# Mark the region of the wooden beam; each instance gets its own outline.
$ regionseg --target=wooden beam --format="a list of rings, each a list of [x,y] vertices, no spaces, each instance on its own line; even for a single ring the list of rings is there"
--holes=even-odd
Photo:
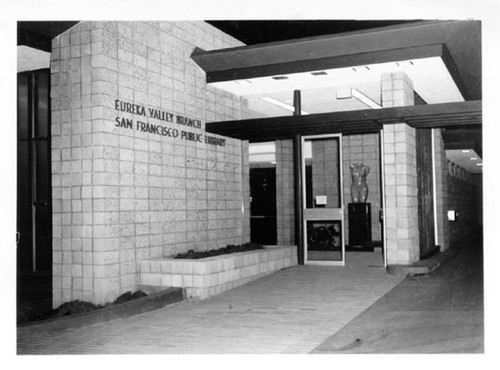
[[[295,235],[295,243],[298,249],[297,252],[298,264],[303,266],[304,262],[303,213],[303,200],[302,196],[303,192],[302,169],[302,144],[301,135],[299,133],[293,137],[293,159],[294,181],[294,213]],[[293,99],[294,105],[294,116],[298,117],[301,116],[301,94],[300,90],[295,90]]]
[[[439,128],[465,126],[482,126],[482,100],[461,102],[388,108],[373,110],[364,110],[326,113],[297,116],[288,116],[206,123],[206,131],[212,133],[254,142],[263,140],[290,139],[297,135],[309,135],[329,133],[341,133],[345,135],[374,133],[379,132],[383,125],[405,122],[414,127]]]
[[[313,59],[298,60],[279,63],[262,64],[248,67],[244,67],[220,70],[207,71],[206,76],[207,83],[238,80],[277,75],[306,72],[327,69],[345,68],[348,67],[399,61],[418,59],[430,57],[443,56],[444,44],[434,44],[415,47],[359,53]],[[199,64],[195,54],[191,57]]]

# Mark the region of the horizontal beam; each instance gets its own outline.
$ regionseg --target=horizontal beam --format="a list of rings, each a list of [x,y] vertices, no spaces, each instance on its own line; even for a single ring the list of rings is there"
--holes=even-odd
[[[336,56],[313,59],[299,60],[280,63],[274,63],[257,65],[249,67],[244,67],[221,70],[207,71],[206,76],[207,83],[238,80],[277,75],[306,72],[320,70],[342,68],[408,60],[418,59],[438,56],[442,57],[444,53],[444,44],[434,44],[408,48],[401,48],[395,49]],[[191,56],[200,65],[196,55]]]
[[[442,130],[442,134],[444,143],[445,150],[468,149],[473,149],[482,158],[482,130],[475,128],[460,128],[446,129]]]
[[[271,140],[291,138],[295,135],[311,135],[331,133],[341,133],[345,135],[375,133],[380,131],[384,125],[405,122],[415,128],[442,128],[460,126],[482,126],[482,100],[453,103],[448,103],[388,108],[373,110],[363,110],[314,114],[299,116],[288,116],[206,123],[206,131],[212,133],[244,140],[254,141]]]

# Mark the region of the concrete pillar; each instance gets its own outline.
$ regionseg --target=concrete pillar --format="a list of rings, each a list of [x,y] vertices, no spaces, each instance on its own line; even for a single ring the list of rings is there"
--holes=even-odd
[[[383,163],[385,180],[385,211],[386,233],[386,245],[387,261],[389,265],[400,264],[409,264],[419,259],[418,208],[417,197],[418,193],[416,155],[416,131],[405,123],[384,126],[383,130],[384,154],[382,159]],[[413,83],[404,72],[382,74],[382,102],[384,107],[406,106],[414,104],[413,93]]]
[[[294,209],[293,154],[293,144],[292,140],[276,140],[276,191],[277,223],[277,245],[288,245],[296,243],[294,233],[295,228],[294,223]]]

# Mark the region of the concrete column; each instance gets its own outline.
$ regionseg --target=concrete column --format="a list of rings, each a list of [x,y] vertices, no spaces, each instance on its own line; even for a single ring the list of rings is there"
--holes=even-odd
[[[412,80],[403,72],[393,72],[391,73],[386,73],[381,75],[381,90],[382,104],[383,108],[414,105],[414,93]]]
[[[241,156],[242,160],[242,194],[243,216],[241,220],[242,224],[243,238],[242,242],[244,243],[250,241],[251,234],[250,225],[250,180],[249,149],[249,141],[243,141],[241,146],[242,152]]]
[[[383,162],[385,181],[385,201],[386,245],[387,260],[389,265],[400,264],[409,264],[419,259],[418,208],[417,197],[418,193],[416,155],[416,131],[405,123],[384,126],[383,134],[384,150]],[[406,106],[414,104],[412,82],[404,72],[396,72],[382,75],[382,101],[384,107]]]
[[[293,175],[293,144],[292,140],[278,140],[276,143],[276,182],[277,230],[277,245],[289,245],[295,243],[294,228],[294,198]]]

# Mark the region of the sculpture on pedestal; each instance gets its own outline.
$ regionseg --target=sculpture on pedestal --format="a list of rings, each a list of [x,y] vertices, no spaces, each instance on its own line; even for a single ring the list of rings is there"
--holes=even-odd
[[[368,186],[366,183],[366,178],[371,169],[367,165],[355,163],[350,165],[352,183],[351,188],[351,195],[352,203],[366,203],[367,198],[368,194]]]

